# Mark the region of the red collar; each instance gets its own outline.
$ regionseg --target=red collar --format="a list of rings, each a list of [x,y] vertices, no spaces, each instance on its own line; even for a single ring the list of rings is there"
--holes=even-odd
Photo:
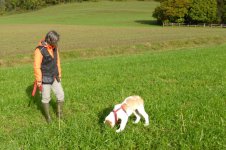
[[[43,40],[38,44],[45,47],[49,49],[53,49],[52,50],[56,48],[56,47],[50,45],[46,42]]]
[[[126,111],[123,106],[119,106],[121,107],[115,110],[113,110],[114,115],[115,119],[115,124],[118,122],[117,111],[119,111],[121,108],[127,115]]]

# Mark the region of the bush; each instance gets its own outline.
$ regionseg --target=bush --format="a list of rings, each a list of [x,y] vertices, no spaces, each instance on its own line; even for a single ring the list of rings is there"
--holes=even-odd
[[[218,8],[217,8],[218,10],[217,15],[218,13],[217,18],[218,16],[218,22],[222,23],[226,23],[226,0],[217,0],[217,4]]]
[[[5,0],[0,0],[0,15],[3,14],[4,14],[5,10]]]
[[[190,19],[187,21],[194,23],[210,23],[217,22],[217,1],[215,0],[194,0],[189,11],[188,19]]]
[[[44,0],[21,0],[19,6],[21,9],[30,10],[34,10],[40,7],[45,4],[43,1]]]
[[[195,23],[211,23],[220,22],[221,20],[225,20],[226,22],[226,0],[176,0],[159,0],[157,1],[161,1],[161,5],[155,9],[154,14],[153,12],[153,17],[157,18],[158,22],[175,22],[180,23],[184,22]],[[219,11],[219,8],[221,8],[221,11]]]
[[[188,13],[188,9],[190,5],[189,0],[166,0],[168,1],[163,1],[160,6],[156,8],[153,14],[153,17],[157,18],[158,22],[176,22],[180,23],[185,21],[184,20],[185,17]]]
[[[91,1],[89,0],[0,0],[0,15],[2,12],[9,11],[26,10],[33,10],[37,9],[46,5],[55,5],[61,3],[74,2]],[[95,0],[90,0],[93,1],[97,1]]]

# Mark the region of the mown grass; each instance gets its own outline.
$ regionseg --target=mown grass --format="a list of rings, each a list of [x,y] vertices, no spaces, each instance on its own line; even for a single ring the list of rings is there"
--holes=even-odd
[[[147,47],[147,50],[172,49],[179,49],[185,47],[196,47],[200,45],[208,45],[225,43],[226,36],[226,30],[215,28],[186,28],[188,27],[177,28],[156,26],[151,14],[159,3],[152,1],[135,1],[119,2],[101,1],[99,2],[90,2],[67,4],[58,5],[46,8],[33,12],[4,16],[0,16],[0,32],[1,38],[0,43],[1,47],[0,52],[0,66],[9,66],[26,63],[31,63],[33,59],[33,52],[38,43],[45,35],[50,30],[55,30],[59,32],[61,36],[59,47],[64,56],[75,56],[75,58],[93,57],[110,55],[127,54],[131,52],[135,53],[139,53],[139,47]]]
[[[120,2],[102,1],[99,2],[88,2],[67,4],[63,4],[55,6],[44,8],[40,10],[33,12],[19,14],[15,15],[3,16],[0,20],[0,24],[51,24],[82,25],[88,25],[109,26],[146,26],[152,24],[156,24],[155,18],[152,18],[152,13],[156,6],[160,5],[158,2],[150,1],[128,1]]]
[[[0,42],[1,46],[0,55],[0,66],[9,66],[17,64],[31,63],[33,60],[33,52],[38,43],[48,31],[53,28],[61,34],[61,40],[59,44],[59,48],[65,58],[82,58],[112,55],[116,55],[134,53],[139,53],[143,51],[163,50],[178,49],[186,47],[191,47],[189,48],[200,46],[214,45],[225,43],[226,30],[210,28],[149,28],[125,27],[121,28],[111,27],[97,27],[83,26],[41,25],[0,25],[0,34],[4,37]]]
[[[32,89],[33,73],[31,64],[18,67],[4,68],[0,69],[0,99],[0,114],[1,124],[0,131],[1,149],[122,149],[225,149],[226,119],[225,105],[226,93],[226,74],[225,67],[226,45],[221,45],[216,47],[193,49],[185,49],[172,51],[152,52],[147,52],[143,54],[124,56],[104,57],[89,59],[80,59],[64,61],[62,65],[63,73],[62,83],[64,87],[66,97],[66,101],[64,109],[64,119],[59,123],[54,114],[55,108],[55,97],[51,103],[51,114],[53,118],[53,124],[47,125],[40,110],[40,97],[31,98],[30,94]],[[150,127],[143,127],[143,121],[137,125],[132,124],[133,117],[131,117],[124,132],[119,134],[115,133],[115,129],[110,129],[102,123],[104,118],[111,110],[116,103],[119,103],[126,97],[134,94],[142,96],[145,101],[145,106],[146,110],[150,116]]]

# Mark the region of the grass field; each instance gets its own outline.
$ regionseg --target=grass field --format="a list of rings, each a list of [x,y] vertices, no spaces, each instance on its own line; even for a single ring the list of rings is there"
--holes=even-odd
[[[152,18],[152,13],[155,7],[159,5],[159,3],[151,1],[151,2],[128,1],[126,2],[116,2],[103,1],[99,2],[88,2],[68,4],[62,4],[57,6],[45,8],[41,10],[34,12],[8,16],[1,17],[0,24],[50,24],[83,25],[88,25],[109,26],[140,26],[139,24],[147,25],[153,23],[155,19]]]
[[[226,45],[214,47],[195,49],[187,49],[175,51],[146,53],[138,55],[98,58],[87,60],[74,60],[63,62],[63,82],[66,98],[66,104],[64,110],[65,118],[60,125],[54,114],[55,100],[53,97],[51,113],[54,121],[51,125],[47,125],[40,111],[40,98],[36,97],[36,99],[30,97],[32,81],[33,77],[31,65],[10,68],[0,69],[0,84],[5,86],[0,86],[1,106],[0,116],[1,122],[0,133],[1,149],[114,149],[122,148],[126,149],[226,149],[225,143],[226,125],[225,120],[226,114],[225,110],[226,98],[226,74],[225,67]],[[146,110],[150,116],[150,127],[144,127],[141,122],[137,125],[132,124],[133,116],[129,121],[125,131],[120,134],[115,133],[115,129],[110,129],[103,124],[104,117],[112,110],[114,104],[121,102],[125,97],[136,94],[140,95],[144,98]]]
[[[45,8],[38,11],[0,17],[0,33],[1,37],[0,44],[0,118],[1,122],[0,131],[0,149],[8,150],[21,149],[27,150],[56,149],[64,150],[69,149],[154,149],[200,149],[219,150],[226,149],[226,85],[226,50],[226,30],[215,28],[177,28],[156,26],[151,14],[158,3],[154,2],[139,2],[135,1],[123,2],[114,2],[102,1],[96,2],[66,4]],[[57,30],[61,35],[60,49],[61,55],[63,76],[62,81],[65,93],[64,119],[60,121],[55,117],[56,104],[54,95],[51,103],[51,115],[54,123],[48,125],[45,121],[40,103],[40,94],[33,98],[31,94],[33,81],[32,54],[39,40],[51,29]],[[150,117],[150,126],[143,127],[144,119],[137,125],[132,124],[134,117],[130,118],[125,130],[119,134],[115,133],[116,128],[111,129],[103,124],[104,118],[112,110],[114,105],[120,102],[129,95],[139,95],[144,99],[146,110]]]

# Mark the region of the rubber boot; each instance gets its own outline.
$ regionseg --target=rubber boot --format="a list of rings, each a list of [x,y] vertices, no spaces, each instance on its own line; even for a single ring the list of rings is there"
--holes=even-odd
[[[57,117],[60,119],[64,118],[63,117],[63,101],[57,101]]]
[[[49,103],[42,103],[43,105],[44,114],[46,119],[47,123],[51,123],[51,118],[49,112]]]

